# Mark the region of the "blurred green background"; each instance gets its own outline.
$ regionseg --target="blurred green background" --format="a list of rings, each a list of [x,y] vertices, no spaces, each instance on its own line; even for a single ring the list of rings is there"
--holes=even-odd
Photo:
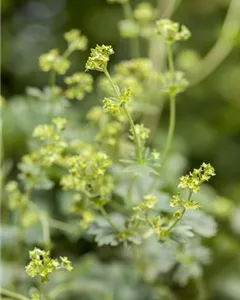
[[[176,149],[186,156],[189,162],[189,167],[194,167],[200,165],[202,161],[209,162],[215,167],[217,175],[213,180],[214,196],[218,195],[218,201],[214,204],[220,232],[211,245],[215,252],[212,265],[207,268],[206,273],[212,281],[213,299],[240,299],[240,245],[239,241],[240,227],[240,90],[240,33],[234,40],[234,47],[230,53],[212,73],[197,84],[192,86],[178,98],[175,144]],[[112,45],[116,53],[111,61],[111,65],[130,57],[128,43],[120,37],[117,24],[123,17],[122,8],[117,4],[110,5],[104,0],[2,0],[2,89],[1,93],[7,100],[3,134],[4,144],[5,161],[9,163],[9,178],[16,176],[16,164],[28,150],[28,140],[34,127],[45,119],[41,103],[30,104],[24,96],[26,87],[31,86],[43,87],[48,81],[47,76],[38,69],[38,56],[52,48],[64,49],[63,33],[72,28],[80,29],[89,39],[89,47],[93,47],[97,44],[107,44]],[[190,57],[185,54],[190,52],[202,59],[219,39],[230,0],[181,0],[171,19],[189,26],[193,36],[182,46],[176,49],[176,55],[178,66],[187,69]],[[83,120],[89,108],[100,101],[97,94],[92,94],[86,101],[74,105],[74,109],[67,110],[66,114],[73,115],[78,120]],[[165,107],[154,140],[156,147],[160,144],[162,134],[165,134],[168,122],[168,108]],[[74,54],[72,70],[83,70],[89,51]],[[150,1],[155,6],[157,2],[161,6],[168,1]],[[146,55],[146,50],[142,44],[142,56]],[[59,249],[64,246],[64,240],[60,240]],[[214,286],[215,276],[220,278]],[[133,6],[141,1],[131,1]],[[211,202],[211,190],[207,195]],[[79,250],[80,254],[86,250]]]

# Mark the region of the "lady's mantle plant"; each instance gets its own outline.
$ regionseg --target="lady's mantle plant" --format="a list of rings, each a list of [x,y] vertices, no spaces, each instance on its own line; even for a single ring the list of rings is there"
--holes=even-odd
[[[208,235],[198,230],[196,222],[207,217],[204,213],[198,211],[201,205],[193,196],[200,191],[201,185],[215,175],[215,169],[209,164],[203,163],[199,168],[180,178],[180,182],[168,190],[164,183],[164,170],[169,159],[175,127],[176,107],[176,96],[187,88],[188,83],[182,72],[175,69],[172,49],[177,42],[184,41],[190,37],[190,32],[186,27],[167,19],[157,21],[155,30],[152,23],[155,17],[155,10],[147,3],[143,3],[131,12],[128,0],[115,1],[123,5],[127,19],[120,23],[121,34],[132,41],[131,48],[136,55],[139,51],[138,40],[140,35],[148,40],[155,34],[161,36],[165,44],[167,53],[168,70],[161,73],[155,70],[149,58],[137,58],[119,63],[113,71],[109,71],[109,61],[115,50],[109,45],[98,45],[92,49],[86,64],[86,71],[99,71],[102,76],[98,82],[98,89],[103,95],[102,104],[91,109],[86,117],[96,133],[90,142],[72,134],[71,120],[55,115],[54,108],[51,112],[53,117],[49,123],[38,125],[33,131],[34,145],[31,152],[23,157],[19,167],[19,182],[13,181],[7,184],[5,191],[9,200],[8,207],[19,215],[20,239],[25,228],[36,222],[36,218],[31,222],[23,222],[30,213],[35,213],[42,225],[44,251],[36,248],[30,252],[30,262],[26,267],[27,274],[31,277],[40,276],[42,284],[47,283],[50,274],[60,268],[72,270],[71,262],[64,256],[60,260],[51,258],[49,249],[53,247],[50,234],[51,220],[50,216],[33,202],[32,198],[35,190],[52,189],[54,182],[50,171],[58,169],[58,178],[54,181],[64,190],[72,191],[72,203],[68,217],[81,219],[78,226],[89,239],[92,235],[99,246],[107,245],[117,246],[138,270],[139,277],[157,293],[157,285],[162,286],[158,275],[164,273],[173,274],[173,280],[185,285],[190,278],[202,278],[202,265],[208,262],[209,254],[207,249],[201,245],[201,237],[214,236],[215,228],[212,220],[212,233]],[[74,51],[84,51],[87,46],[87,39],[75,28],[64,35],[67,45],[66,51],[62,54],[55,48],[39,58],[40,69],[50,74],[50,85],[42,91],[31,88],[27,92],[36,98],[44,97],[52,108],[58,103],[61,107],[69,99],[83,100],[93,89],[93,77],[84,71],[66,75],[71,65],[69,57]],[[158,106],[157,97],[149,99],[149,96],[157,94],[167,95],[170,109],[169,126],[166,141],[159,152],[151,147],[148,141],[151,131],[143,122],[146,109]],[[162,269],[158,262],[165,255],[171,254],[168,265]],[[57,85],[57,75],[63,76],[64,87]],[[46,295],[40,292],[31,299],[43,299]],[[155,263],[156,273],[152,274],[151,269]],[[3,294],[9,295],[10,291],[2,290]],[[67,224],[61,224],[61,228],[66,228]]]

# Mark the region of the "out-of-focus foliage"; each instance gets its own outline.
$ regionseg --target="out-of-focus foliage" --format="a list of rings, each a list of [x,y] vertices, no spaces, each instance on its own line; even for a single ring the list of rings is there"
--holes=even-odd
[[[53,299],[198,299],[238,300],[240,293],[240,241],[240,212],[240,102],[239,69],[240,33],[239,29],[240,7],[235,4],[234,8],[236,20],[222,31],[222,26],[230,4],[240,2],[227,0],[141,1],[131,1],[135,18],[125,21],[127,11],[121,8],[127,1],[84,0],[80,1],[52,0],[2,0],[2,80],[1,93],[5,99],[1,101],[2,133],[2,160],[1,183],[13,182],[3,192],[1,207],[2,230],[1,234],[2,272],[3,286],[27,295],[30,288],[32,299],[37,295],[37,284],[32,289],[32,279],[27,277],[24,267],[29,263],[28,252],[36,246],[47,244],[52,248],[52,257],[67,256],[73,262],[74,268],[72,272],[55,271],[45,289]],[[126,138],[127,126],[125,121],[117,114],[119,107],[115,105],[111,89],[99,72],[84,73],[89,51],[75,51],[71,57],[71,66],[65,58],[54,68],[60,73],[70,72],[63,78],[57,76],[57,83],[63,90],[50,91],[48,74],[38,71],[38,57],[52,49],[58,48],[60,52],[53,52],[55,58],[64,53],[66,43],[61,35],[73,28],[81,29],[82,35],[87,36],[90,49],[101,44],[112,45],[115,52],[108,64],[113,80],[121,89],[125,87],[131,89],[131,97],[127,100],[131,111],[151,130],[147,145],[157,150],[149,158],[150,169],[155,169],[155,160],[161,152],[166,141],[168,122],[168,106],[162,104],[167,101],[159,93],[168,87],[169,75],[159,78],[155,71],[165,71],[165,54],[160,37],[151,42],[155,18],[166,17],[172,12],[174,20],[189,27],[192,35],[190,39],[176,45],[173,53],[177,68],[186,72],[190,87],[178,96],[177,105],[176,131],[170,156],[163,171],[164,186],[160,181],[153,196],[159,199],[154,209],[168,215],[174,214],[174,209],[169,206],[171,195],[177,194],[176,187],[180,177],[203,162],[211,162],[217,173],[209,185],[201,187],[201,193],[194,195],[194,203],[201,206],[201,211],[186,211],[185,224],[179,224],[170,240],[160,246],[152,236],[138,249],[139,236],[135,235],[116,237],[114,230],[103,218],[95,214],[94,209],[106,203],[109,215],[115,224],[123,229],[126,221],[122,214],[116,213],[126,197],[130,178],[129,174],[134,168],[126,155],[134,150],[131,142]],[[237,25],[239,32],[234,37],[232,51],[213,72],[197,83],[201,70],[197,68],[212,47],[222,35],[226,36],[220,44],[219,50],[224,49]],[[110,172],[119,176],[114,196],[116,200],[112,207],[108,200],[108,194],[113,188],[112,181],[104,171],[110,167],[110,162],[101,168],[104,177],[96,177],[94,165],[105,162],[101,149],[115,161],[122,156],[124,169],[115,163]],[[86,193],[92,193],[102,187],[101,199],[92,203],[92,207],[85,209],[85,199],[68,189],[73,182],[69,182],[69,175],[80,191],[83,180],[91,176],[92,185],[87,187]],[[141,199],[141,187],[150,185],[149,177],[139,177],[133,188],[131,201],[136,207]],[[31,195],[25,193],[15,180],[25,180],[36,188]],[[82,153],[77,171],[71,168],[67,156]],[[136,52],[135,37],[140,41],[141,58],[128,61]],[[63,131],[61,119],[50,125],[54,116],[70,120],[69,125]],[[119,240],[135,244],[134,248],[118,248]],[[58,142],[62,147],[58,157],[49,155]],[[29,153],[37,153],[38,165],[29,163]],[[182,83],[180,92],[188,86],[180,72],[176,80]],[[92,164],[91,172],[83,172],[83,166],[88,162]],[[47,218],[51,228],[51,242],[47,230],[44,226]],[[88,148],[88,142],[94,142],[99,152]],[[139,127],[144,143],[149,134]],[[86,43],[83,38],[76,48],[85,49]],[[63,192],[58,183],[64,174],[62,184],[66,188]],[[20,216],[13,210],[19,207],[24,210]],[[61,166],[67,167],[70,173],[62,174]],[[46,72],[54,66],[46,64],[42,59]],[[218,55],[214,55],[208,65],[214,64]],[[40,143],[32,138],[32,131],[37,127],[34,132]],[[38,124],[46,124],[50,127],[38,128]],[[201,245],[199,237],[208,238]],[[105,96],[104,111],[100,102]],[[30,199],[34,203],[25,210]],[[66,98],[82,100],[69,102]],[[69,154],[64,143],[70,145]],[[41,163],[48,166],[44,169],[40,168]],[[137,174],[146,171],[134,169]],[[184,243],[192,238],[191,245]],[[149,82],[152,89],[147,94]],[[114,112],[113,117],[105,111]],[[193,231],[198,235],[193,240]],[[80,171],[81,178],[75,178]],[[71,43],[69,35],[66,40]]]

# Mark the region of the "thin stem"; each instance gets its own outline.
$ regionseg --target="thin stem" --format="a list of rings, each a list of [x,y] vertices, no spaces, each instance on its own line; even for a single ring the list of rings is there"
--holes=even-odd
[[[55,70],[51,70],[49,78],[49,84],[52,89],[53,89],[56,84],[56,71]]]
[[[168,156],[171,146],[174,134],[175,127],[176,113],[176,105],[175,96],[170,96],[170,119],[168,131],[167,138],[167,140],[165,148],[163,152],[162,161],[162,166],[164,165]]]
[[[172,142],[174,134],[175,127],[176,113],[176,105],[175,96],[174,94],[170,94],[170,119],[167,137],[167,140],[165,148],[163,152],[162,161],[162,166],[164,165],[167,159]],[[172,80],[173,81],[174,74],[175,70],[173,61],[173,57],[171,45],[167,44],[167,53],[169,69],[171,74]]]
[[[171,73],[173,77],[175,70],[173,61],[173,57],[172,48],[170,44],[167,44],[167,55],[169,70]]]
[[[101,207],[100,209],[100,213],[101,212],[103,216],[106,220],[117,232],[121,232],[121,231],[111,220],[104,208],[105,207]]]
[[[136,146],[136,152],[139,164],[140,163],[144,162],[143,161],[141,147],[135,127],[133,120],[126,107],[124,103],[122,106],[123,111],[127,118],[130,124],[131,129],[134,137],[134,139]],[[106,68],[104,71],[104,73],[108,79],[112,87],[115,94],[119,101],[121,101],[121,96],[119,92],[114,84],[110,75]]]
[[[64,222],[50,218],[49,221],[50,227],[64,231],[69,233],[73,233],[73,227],[70,225]]]
[[[30,300],[30,299],[24,296],[19,293],[13,292],[8,290],[4,288],[0,288],[0,293],[4,295],[15,299],[22,300]]]
[[[135,37],[131,39],[131,53],[132,57],[140,57],[140,50],[138,37]],[[133,21],[133,13],[132,8],[129,1],[126,1],[126,2],[122,4],[124,15],[125,19],[132,21]]]

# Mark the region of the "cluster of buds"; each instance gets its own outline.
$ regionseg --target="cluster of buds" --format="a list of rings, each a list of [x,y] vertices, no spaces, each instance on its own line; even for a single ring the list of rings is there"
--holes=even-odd
[[[64,34],[64,37],[68,44],[68,48],[67,49],[62,56],[57,49],[53,49],[46,53],[40,56],[39,61],[39,65],[41,70],[45,72],[54,71],[59,74],[62,75],[66,73],[70,66],[70,62],[67,58],[73,51],[80,50],[85,50],[87,46],[87,38],[80,34],[82,33],[78,30],[74,29]]]
[[[68,86],[67,91],[66,89],[65,94],[68,99],[72,99],[76,98],[78,100],[82,100],[86,94],[92,92],[93,79],[91,75],[81,72],[77,72],[79,73],[74,73],[73,75],[66,77],[64,81]]]
[[[151,195],[145,195],[142,202],[133,208],[134,211],[137,212],[146,213],[150,211],[152,209],[153,209],[157,201],[157,198],[155,196]]]
[[[144,146],[146,141],[149,136],[150,132],[150,129],[146,128],[143,124],[137,124],[133,127],[135,127],[135,131],[140,143],[141,147],[143,147]],[[131,128],[130,130],[132,134],[130,137],[130,139],[134,140],[134,136],[133,131]]]
[[[200,186],[203,182],[208,181],[211,177],[216,175],[215,172],[214,168],[209,164],[203,163],[200,167],[199,169],[194,169],[193,172],[190,172],[189,175],[183,176],[180,178],[180,182],[178,186],[178,188],[182,189],[186,189],[187,188],[191,191],[195,193],[196,193],[200,190]]]
[[[111,165],[111,161],[105,153],[92,151],[85,152],[80,155],[75,155],[69,158],[68,163],[68,168],[69,174],[62,177],[61,184],[65,190],[72,189],[84,193],[92,197],[99,195],[105,195],[110,193],[112,189],[112,178],[108,175],[106,173],[107,168]]]
[[[146,2],[143,2],[138,4],[134,11],[134,16],[137,21],[141,23],[146,23],[151,21],[155,18],[156,14],[156,10],[154,9],[150,3]]]
[[[87,38],[83,35],[80,33],[82,32],[76,29],[73,29],[68,32],[67,31],[64,35],[65,40],[67,41],[68,45],[69,52],[73,52],[74,51],[79,50],[83,51],[86,50],[88,41],[87,42]]]
[[[70,61],[66,58],[60,55],[58,49],[53,49],[46,53],[44,54],[39,57],[39,61],[40,69],[45,72],[48,72],[52,70],[61,75],[65,74],[66,73],[70,66]]]
[[[69,261],[67,257],[60,257],[60,261],[57,259],[51,259],[49,251],[46,251],[35,248],[35,249],[29,252],[30,259],[30,263],[26,266],[26,270],[27,274],[31,277],[40,276],[42,282],[45,283],[49,280],[48,279],[49,275],[54,271],[58,269],[63,268],[69,271],[73,269],[71,262]]]
[[[157,27],[156,29],[156,33],[163,37],[165,42],[168,44],[172,44],[178,41],[185,40],[187,40],[191,35],[190,31],[188,29],[185,25],[180,25],[179,23],[171,21],[172,20],[166,19],[162,19],[156,22]]]
[[[86,65],[86,70],[94,70],[98,71],[103,72],[107,69],[107,65],[109,60],[110,55],[114,54],[114,52],[111,46],[102,45],[102,46],[97,45],[96,47],[91,49],[90,57],[88,59]]]

